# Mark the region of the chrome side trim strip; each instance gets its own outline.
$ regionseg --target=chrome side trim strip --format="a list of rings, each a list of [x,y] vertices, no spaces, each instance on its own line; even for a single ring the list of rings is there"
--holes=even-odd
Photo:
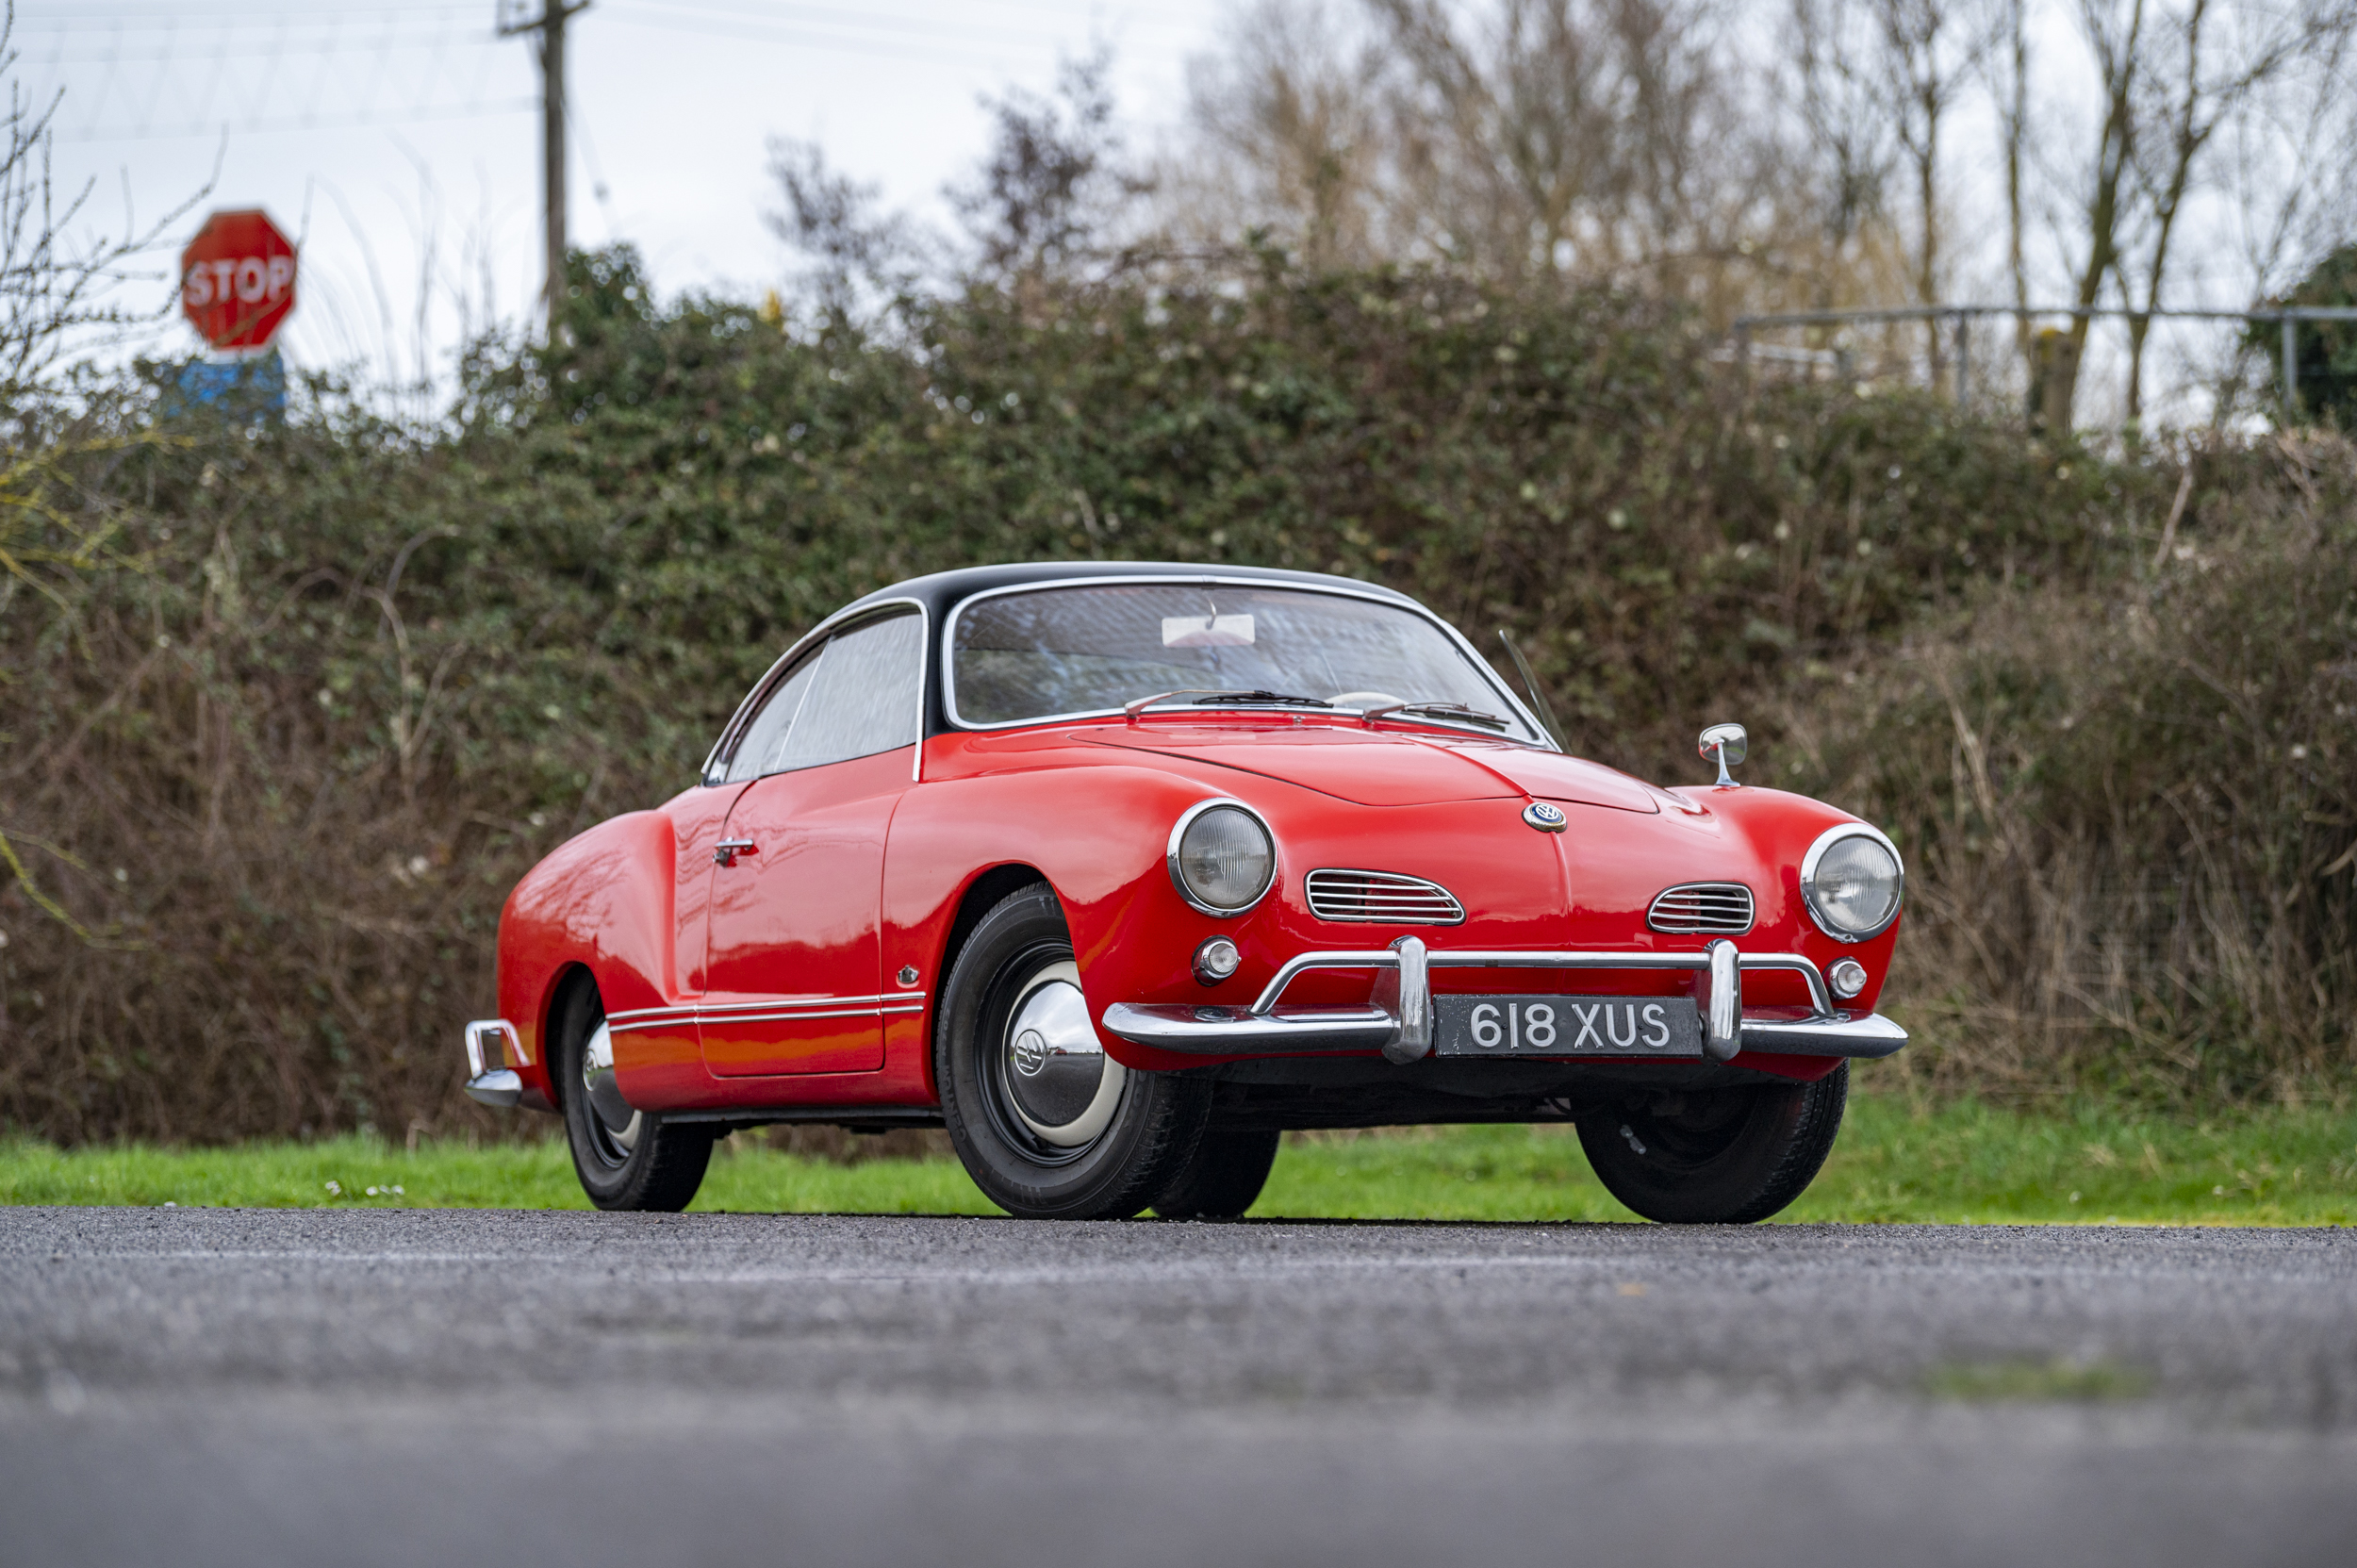
[[[611,1033],[646,1032],[701,1025],[921,1013],[930,1005],[926,992],[894,992],[873,997],[838,997],[776,999],[706,1006],[691,1003],[609,1013],[605,1021]]]
[[[878,1016],[882,1009],[870,1004],[847,1008],[734,1012],[701,1015],[696,1021],[703,1026],[722,1026],[743,1023],[856,1016]]]

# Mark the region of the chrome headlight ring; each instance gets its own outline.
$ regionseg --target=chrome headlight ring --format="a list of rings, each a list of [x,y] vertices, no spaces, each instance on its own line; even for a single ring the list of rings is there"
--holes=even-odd
[[[1852,944],[1866,942],[1883,933],[1897,920],[1904,904],[1904,866],[1896,846],[1886,834],[1867,824],[1853,821],[1828,829],[1814,841],[1804,857],[1800,869],[1800,885],[1805,907],[1819,928],[1838,940]],[[1854,837],[1869,839],[1889,854],[1892,870],[1892,887],[1889,906],[1881,918],[1868,929],[1848,930],[1827,916],[1820,902],[1818,885],[1820,868],[1826,854],[1843,841]]]
[[[1166,867],[1173,886],[1188,906],[1219,919],[1240,916],[1257,905],[1277,883],[1277,848],[1274,835],[1264,819],[1249,806],[1232,798],[1217,797],[1197,801],[1181,814],[1172,828],[1166,846]],[[1188,832],[1207,813],[1228,809],[1242,815],[1258,830],[1266,845],[1267,864],[1258,888],[1250,899],[1230,907],[1221,907],[1204,900],[1190,886],[1181,866],[1181,850]]]

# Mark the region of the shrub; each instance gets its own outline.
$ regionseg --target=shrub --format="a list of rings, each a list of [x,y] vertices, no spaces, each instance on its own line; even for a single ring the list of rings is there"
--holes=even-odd
[[[2345,449],[2210,449],[2160,571],[2147,569],[2180,475],[2167,454],[2116,464],[1918,399],[1805,388],[1743,393],[1685,317],[1622,294],[1501,291],[1412,272],[1027,287],[913,304],[886,328],[784,322],[725,298],[657,306],[627,251],[578,258],[558,345],[477,344],[448,421],[410,431],[315,380],[282,424],[157,416],[158,371],[106,389],[19,459],[46,465],[37,503],[4,510],[20,569],[0,579],[0,828],[26,869],[0,902],[0,1122],[58,1141],[502,1126],[457,1096],[455,1025],[489,1005],[491,940],[506,888],[569,832],[684,787],[745,686],[801,628],[853,596],[900,577],[970,562],[1025,558],[1169,558],[1319,567],[1414,591],[1492,650],[1500,625],[1525,642],[1584,753],[1667,781],[1698,776],[1689,739],[1702,722],[1744,717],[1759,731],[1755,777],[1817,789],[1891,824],[1915,863],[1916,916],[1897,1011],[1929,1032],[1941,1081],[2029,1089],[2103,1074],[2173,1093],[2283,1094],[2346,1049],[2317,1014],[2348,1010],[2346,859],[2320,883],[2316,858],[2351,817],[2324,761],[2289,774],[2260,732],[2315,709],[2349,658]],[[2132,886],[2143,935],[2069,945],[2070,900]],[[2186,969],[2166,893],[2197,872],[2209,957]]]

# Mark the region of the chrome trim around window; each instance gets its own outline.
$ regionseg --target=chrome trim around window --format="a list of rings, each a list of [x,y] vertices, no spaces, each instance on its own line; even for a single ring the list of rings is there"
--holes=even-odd
[[[1802,859],[1799,874],[1802,900],[1813,922],[1823,932],[1840,941],[1854,944],[1871,940],[1890,928],[1903,910],[1905,875],[1903,859],[1893,841],[1878,830],[1863,822],[1840,823],[1820,834]],[[1821,911],[1815,894],[1815,873],[1823,856],[1837,842],[1855,835],[1870,838],[1883,846],[1891,855],[1899,883],[1888,915],[1871,929],[1861,932],[1840,929]]]
[[[965,610],[983,600],[1013,594],[1093,586],[1158,585],[1272,588],[1353,599],[1405,609],[1426,619],[1448,638],[1482,680],[1488,683],[1536,740],[1518,740],[1480,727],[1419,717],[1414,722],[1545,751],[1557,751],[1548,729],[1510,689],[1466,637],[1439,615],[1405,594],[1209,571],[1201,575],[1111,575],[1008,585],[976,591],[956,602],[945,617],[939,667],[945,718],[953,729],[986,732],[1118,716],[1125,711],[1121,706],[982,723],[965,720],[956,710],[954,662],[955,628]],[[1358,717],[1359,709],[1337,708],[1326,710],[1336,717]]]
[[[1178,818],[1167,840],[1165,862],[1170,881],[1180,898],[1192,908],[1217,918],[1230,918],[1248,912],[1265,899],[1279,881],[1279,853],[1277,840],[1263,817],[1244,801],[1226,796],[1201,800],[1185,810]],[[1231,807],[1243,812],[1261,829],[1270,845],[1270,863],[1266,879],[1252,900],[1240,906],[1223,909],[1201,900],[1189,889],[1178,867],[1178,849],[1186,829],[1202,814],[1216,807]]]
[[[755,683],[723,728],[702,765],[699,780],[707,786],[726,782],[714,777],[714,767],[724,751],[739,738],[742,731],[784,670],[805,650],[849,626],[876,617],[878,612],[914,607],[920,619],[919,680],[917,685],[916,757],[913,765],[913,779],[921,779],[925,729],[926,681],[931,677],[931,662],[923,652],[931,638],[930,613],[924,601],[911,596],[870,602],[860,602],[834,612],[791,644]]]

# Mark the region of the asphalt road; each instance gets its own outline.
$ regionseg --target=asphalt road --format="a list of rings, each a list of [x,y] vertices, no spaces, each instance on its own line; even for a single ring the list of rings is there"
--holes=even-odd
[[[0,1562],[12,1563],[2344,1563],[2357,1559],[2357,1235],[2341,1231],[1254,1224],[1053,1226],[966,1219],[442,1213],[0,1210]]]

